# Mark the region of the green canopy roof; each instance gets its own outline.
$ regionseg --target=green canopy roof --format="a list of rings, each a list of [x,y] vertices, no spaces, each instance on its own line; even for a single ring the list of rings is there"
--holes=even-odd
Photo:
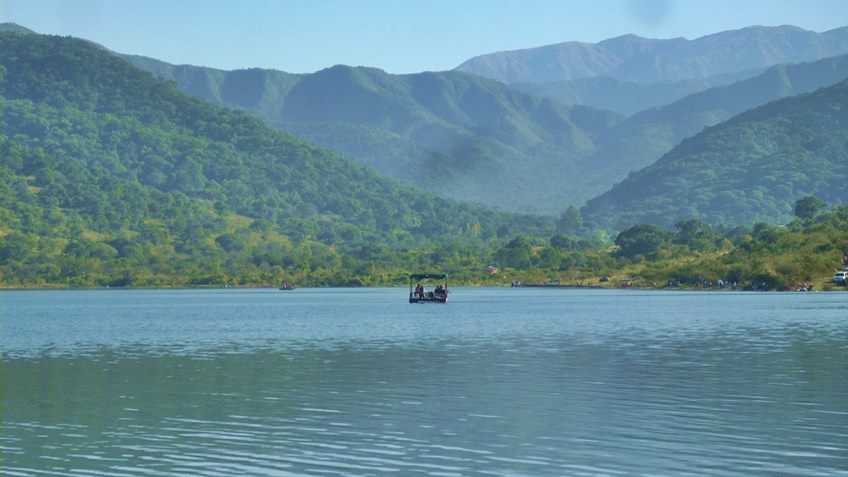
[[[447,279],[447,273],[420,273],[418,274],[410,274],[409,276],[411,280],[432,279]]]

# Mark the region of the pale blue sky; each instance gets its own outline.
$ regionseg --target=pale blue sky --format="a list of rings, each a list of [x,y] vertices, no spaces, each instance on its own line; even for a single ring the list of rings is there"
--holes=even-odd
[[[260,67],[295,72],[311,72],[336,64],[375,66],[393,73],[451,69],[472,56],[497,51],[532,47],[572,40],[594,42],[628,33],[655,38],[685,37],[691,39],[720,31],[754,25],[793,25],[819,32],[848,25],[848,0],[401,0],[0,0],[0,21],[18,23],[40,33],[69,35],[90,39],[118,52],[144,55],[179,64],[183,63],[229,69]]]

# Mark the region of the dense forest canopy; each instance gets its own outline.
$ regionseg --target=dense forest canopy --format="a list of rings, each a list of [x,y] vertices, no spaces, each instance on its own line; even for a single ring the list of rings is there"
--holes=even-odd
[[[127,240],[127,249],[143,254],[136,259],[165,260],[171,268],[184,259],[199,267],[226,262],[233,250],[246,254],[234,267],[286,265],[297,255],[327,255],[328,266],[349,256],[365,257],[422,244],[438,243],[474,247],[483,242],[522,233],[541,234],[553,231],[553,219],[502,214],[433,197],[381,177],[348,160],[269,128],[244,113],[217,107],[179,92],[172,83],[158,80],[85,41],[59,37],[0,33],[2,131],[4,196],[3,234],[33,241],[31,250],[46,263],[77,250],[85,257],[81,247],[66,248],[72,240],[94,242],[106,258],[122,254],[114,245]],[[279,245],[276,255],[291,257],[264,260],[261,249],[269,246],[269,240]]]

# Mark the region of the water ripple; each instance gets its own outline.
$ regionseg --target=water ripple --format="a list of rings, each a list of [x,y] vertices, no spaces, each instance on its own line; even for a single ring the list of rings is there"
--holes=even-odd
[[[4,295],[2,430],[0,441],[2,475],[29,476],[431,475],[436,476],[528,475],[771,475],[848,476],[848,324],[844,321],[846,306],[832,295],[612,293],[463,289],[448,307],[416,307],[394,302],[396,290],[310,291],[285,296],[267,291],[198,291]],[[462,303],[462,292],[477,298]]]

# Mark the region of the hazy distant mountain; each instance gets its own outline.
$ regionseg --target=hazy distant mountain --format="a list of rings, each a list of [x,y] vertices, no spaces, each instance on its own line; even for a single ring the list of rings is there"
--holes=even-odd
[[[686,97],[666,106],[639,112],[609,130],[595,142],[599,147],[586,161],[596,175],[596,183],[599,188],[606,188],[625,177],[629,172],[638,170],[651,164],[686,138],[744,111],[784,97],[810,92],[820,87],[833,84],[848,77],[848,54],[836,57],[793,65],[781,65],[772,67],[755,77],[729,85],[713,88]]]
[[[658,82],[649,84],[603,76],[551,82],[542,84],[532,83],[513,83],[508,85],[513,89],[541,97],[546,97],[565,104],[591,106],[628,115],[650,108],[667,104],[684,97],[712,87],[728,84],[757,75],[763,71],[760,69],[703,78]]]
[[[848,203],[848,80],[807,94],[782,99],[746,112],[686,140],[651,166],[632,174],[610,191],[588,202],[582,211],[587,218],[604,226],[619,229],[638,223],[652,223],[669,226],[682,219],[699,218],[713,224],[745,224],[757,221],[780,222],[791,218],[794,202],[805,195],[815,195],[831,204]]]
[[[600,76],[643,83],[704,78],[712,76],[762,68],[777,64],[807,61],[848,53],[848,26],[819,34],[792,26],[765,27],[754,26],[743,29],[722,32],[690,40],[679,38],[659,40],[642,38],[635,35],[626,35],[596,43],[568,42],[534,48],[486,54],[470,59],[459,66],[457,70],[473,73],[506,83],[542,83]]]
[[[407,181],[443,196],[482,203],[505,210],[555,214],[571,204],[580,204],[597,192],[586,188],[577,158],[593,149],[595,137],[623,118],[616,114],[585,107],[567,107],[553,101],[516,92],[495,81],[456,71],[393,76],[375,68],[336,66],[311,74],[298,75],[263,69],[224,71],[191,66],[176,66],[144,57],[124,56],[129,62],[158,76],[174,80],[183,91],[226,106],[244,109],[273,125],[309,141],[338,150],[390,176]]]

